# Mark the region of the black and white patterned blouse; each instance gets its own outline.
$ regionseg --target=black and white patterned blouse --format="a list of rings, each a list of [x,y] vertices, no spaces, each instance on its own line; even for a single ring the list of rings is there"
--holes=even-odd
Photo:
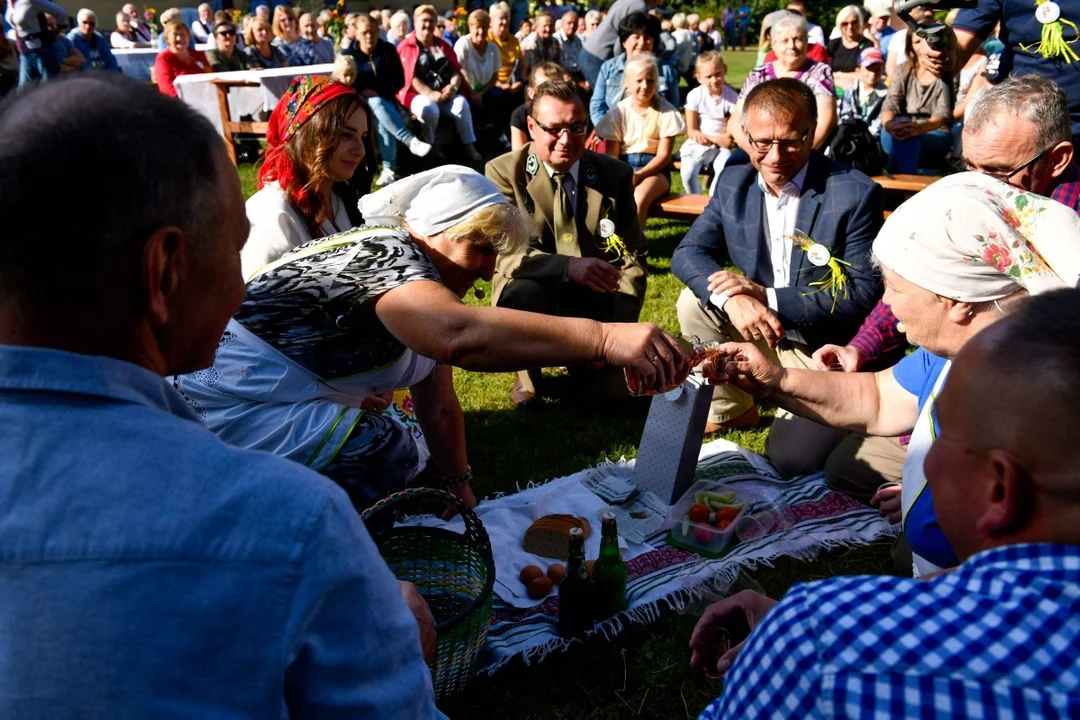
[[[416,279],[442,282],[434,266],[402,228],[361,228],[306,243],[267,267],[248,282],[246,299],[234,317],[245,328],[301,366],[326,380],[340,379],[366,373],[391,365],[403,356],[407,348],[385,328],[375,313],[374,301],[389,290]]]

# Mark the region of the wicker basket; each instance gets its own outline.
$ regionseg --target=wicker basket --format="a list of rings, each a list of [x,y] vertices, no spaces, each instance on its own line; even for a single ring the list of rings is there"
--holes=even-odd
[[[460,534],[441,528],[417,526],[394,527],[384,532],[377,540],[380,553],[398,579],[413,583],[429,605],[435,620],[438,639],[436,657],[431,666],[436,699],[450,698],[463,688],[471,675],[475,660],[483,647],[490,621],[495,577],[495,567],[488,535],[476,514],[448,492],[431,488],[410,488],[387,497],[361,513],[365,522],[383,512],[401,509],[403,505],[421,498],[433,498],[456,504],[464,521],[466,533]]]

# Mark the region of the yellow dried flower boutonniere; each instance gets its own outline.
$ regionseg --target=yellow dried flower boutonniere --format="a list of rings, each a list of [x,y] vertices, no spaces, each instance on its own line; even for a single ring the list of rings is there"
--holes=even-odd
[[[806,253],[807,257],[814,266],[826,268],[826,272],[821,279],[809,284],[818,288],[809,294],[824,291],[830,292],[832,298],[832,304],[830,312],[834,312],[837,301],[840,297],[847,299],[848,295],[848,278],[841,266],[851,266],[848,262],[832,256],[826,247],[814,241],[800,230],[796,229],[794,234],[787,236],[798,247]]]
[[[1074,62],[1080,59],[1076,52],[1069,46],[1080,40],[1080,31],[1075,24],[1062,16],[1061,7],[1052,0],[1036,0],[1035,17],[1042,25],[1041,39],[1038,45],[1020,45],[1021,49],[1026,52],[1039,55],[1044,58],[1064,57],[1068,62]],[[1071,28],[1073,36],[1072,40],[1066,40],[1064,36],[1064,24]]]
[[[604,248],[605,252],[613,253],[616,260],[628,254],[628,249],[624,241],[615,231],[615,225],[613,221],[606,217],[598,222],[597,233],[605,242]]]

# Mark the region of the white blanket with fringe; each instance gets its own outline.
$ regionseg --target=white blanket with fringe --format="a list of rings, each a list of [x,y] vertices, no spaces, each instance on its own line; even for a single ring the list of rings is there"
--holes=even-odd
[[[621,631],[626,622],[651,622],[657,618],[661,601],[678,610],[704,590],[733,582],[742,570],[770,564],[782,555],[812,560],[820,550],[863,545],[896,534],[896,529],[880,518],[878,513],[827,487],[822,473],[784,481],[763,457],[722,439],[702,445],[695,480],[721,481],[757,494],[767,494],[783,507],[791,528],[738,544],[722,559],[709,559],[666,544],[667,530],[651,535],[645,543],[630,543],[624,549],[628,573],[628,610],[599,625],[592,631],[609,637]],[[583,488],[588,469],[514,494],[481,503],[476,510],[489,528],[497,568],[496,595],[482,663],[490,673],[520,654],[527,663],[570,644],[557,634],[558,606],[557,592],[538,604],[526,598],[516,574],[530,558],[520,547],[523,531],[534,518],[550,512],[599,510],[608,505]],[[597,545],[588,556],[596,556],[599,534],[590,539]],[[553,561],[540,559],[540,566]]]

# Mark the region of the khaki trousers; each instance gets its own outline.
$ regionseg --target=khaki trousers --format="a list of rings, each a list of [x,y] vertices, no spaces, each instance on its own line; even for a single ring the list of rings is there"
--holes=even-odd
[[[825,426],[778,409],[766,443],[766,451],[774,467],[785,476],[810,474],[825,469],[830,487],[867,503],[881,484],[888,481],[899,482],[906,451],[895,438],[871,437]],[[677,301],[677,313],[683,334],[697,336],[702,340],[747,342],[724,313],[711,306],[703,309],[692,291],[684,288]],[[731,386],[715,387],[709,417],[710,422],[723,423],[748,411],[755,403],[751,396]],[[774,351],[761,341],[753,342],[766,356],[789,368],[811,368],[813,349],[805,345],[782,340]]]

